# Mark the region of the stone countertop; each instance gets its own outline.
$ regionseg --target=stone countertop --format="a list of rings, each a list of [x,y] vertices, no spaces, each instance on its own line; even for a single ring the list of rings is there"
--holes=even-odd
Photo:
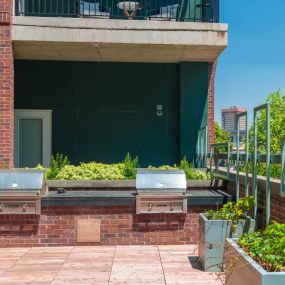
[[[51,206],[90,206],[94,205],[101,206],[135,206],[135,201],[136,191],[130,191],[124,190],[118,191],[101,190],[97,191],[68,191],[64,193],[59,194],[55,191],[51,191],[42,198],[42,207]],[[188,204],[189,206],[206,205],[221,205],[231,200],[231,195],[219,190],[187,190]]]

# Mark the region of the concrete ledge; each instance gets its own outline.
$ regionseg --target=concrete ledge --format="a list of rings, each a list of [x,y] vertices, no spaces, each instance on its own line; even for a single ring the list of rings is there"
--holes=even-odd
[[[19,59],[67,60],[89,61],[140,62],[171,62],[194,61],[202,61],[213,62],[228,45],[227,24],[179,22],[163,21],[135,21],[104,19],[62,18],[57,17],[53,18],[15,16],[13,19],[12,34],[12,38],[14,46],[14,58]]]
[[[110,191],[112,188],[116,189],[121,188],[129,188],[136,189],[136,184],[135,180],[46,180],[46,186],[50,188],[85,188],[83,189],[90,188],[108,188]],[[224,186],[223,180],[187,180],[187,189],[200,188],[200,189],[207,188],[220,188]]]
[[[103,191],[68,191],[65,193],[58,194],[56,191],[52,191],[42,198],[42,207],[55,206],[89,206],[93,205],[98,206],[135,206],[136,195],[136,191],[126,191],[122,190],[118,191],[110,191],[107,190]],[[205,190],[187,190],[188,202],[188,206],[199,206],[222,205],[231,199],[231,195],[225,193],[221,191]]]
[[[52,17],[37,17],[13,16],[13,26],[38,26],[45,27],[68,28],[102,29],[104,30],[108,29],[117,30],[160,30],[171,31],[175,30],[198,31],[227,32],[228,30],[228,25],[219,23],[186,22],[164,21],[147,20],[137,21],[120,20],[116,19],[76,18]]]
[[[270,185],[271,193],[274,194],[278,195],[282,197],[285,197],[285,193],[281,192],[281,182],[280,180],[271,178],[270,181]],[[257,176],[258,180],[258,187],[261,191],[265,191],[266,189],[266,177],[262,176]],[[231,171],[229,175],[229,181],[236,182],[236,173],[233,171]],[[240,183],[243,187],[245,184],[245,173],[241,172],[239,176],[240,180]],[[249,184],[252,185],[252,174],[249,174]],[[227,172],[224,170],[219,170],[220,173],[224,175],[226,175]]]

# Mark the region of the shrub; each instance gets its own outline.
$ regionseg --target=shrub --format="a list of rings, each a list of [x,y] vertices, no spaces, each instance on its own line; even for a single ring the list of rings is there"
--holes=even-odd
[[[127,154],[123,162],[122,161],[123,167],[123,174],[126,180],[127,179],[134,179],[136,176],[136,171],[139,166],[138,160],[138,156],[136,156],[133,160],[132,158],[130,154],[131,153],[127,153]]]
[[[239,244],[244,251],[257,262],[267,271],[285,271],[285,224],[279,224],[275,222],[267,227],[263,232],[260,231],[244,235],[239,241]]]
[[[51,166],[46,171],[46,178],[49,179],[55,179],[58,174],[65,166],[70,165],[70,161],[69,161],[68,157],[62,154],[57,153],[55,156],[52,156],[51,161]]]
[[[60,171],[56,177],[56,179],[63,180],[120,180],[125,179],[124,173],[124,166],[122,163],[118,164],[105,164],[93,162],[88,163],[81,163],[79,166],[67,165]]]
[[[205,171],[199,170],[194,168],[192,164],[188,162],[186,156],[184,156],[179,165],[169,166],[170,165],[165,165],[157,167],[150,166],[147,168],[152,169],[158,169],[167,170],[176,169],[180,169],[184,171],[188,180],[204,180],[211,179],[211,175]]]
[[[236,225],[240,219],[244,218],[248,211],[250,211],[253,207],[255,203],[253,196],[248,197],[237,200],[239,201],[235,203],[233,202],[229,202],[223,205],[223,206],[220,210],[214,211],[216,210],[209,210],[205,213],[206,217],[210,220],[231,220],[234,226],[235,225]]]
[[[156,167],[152,166],[148,166],[148,169],[153,169],[153,170],[157,169],[162,170],[174,170],[179,168],[176,166],[162,165],[163,166]]]

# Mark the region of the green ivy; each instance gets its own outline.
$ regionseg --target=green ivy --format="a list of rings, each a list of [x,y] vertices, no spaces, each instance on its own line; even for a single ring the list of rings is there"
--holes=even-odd
[[[280,224],[275,222],[267,227],[263,232],[260,231],[244,235],[239,241],[240,247],[251,257],[257,262],[266,270],[272,272],[281,271],[285,272],[285,224]]]

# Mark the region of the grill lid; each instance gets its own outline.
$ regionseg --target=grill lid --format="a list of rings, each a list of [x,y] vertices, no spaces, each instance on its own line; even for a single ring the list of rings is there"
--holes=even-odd
[[[43,186],[44,172],[45,171],[39,170],[0,170],[0,192],[16,191],[17,192],[22,191],[26,191],[37,192],[41,190]]]
[[[164,190],[186,190],[187,186],[186,178],[185,174],[183,170],[162,170],[142,169],[138,169],[136,177],[136,186],[137,190],[159,189]]]

